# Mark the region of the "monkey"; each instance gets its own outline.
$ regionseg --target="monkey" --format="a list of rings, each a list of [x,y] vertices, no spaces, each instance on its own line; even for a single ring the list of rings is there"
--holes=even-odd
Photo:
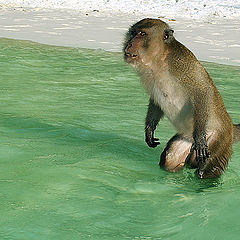
[[[123,46],[124,60],[136,69],[140,76],[143,86],[150,96],[148,108],[145,123],[145,140],[148,146],[154,148],[160,144],[159,139],[154,137],[154,132],[161,120],[165,115],[178,132],[168,142],[160,157],[159,165],[164,169],[171,172],[176,172],[182,170],[185,165],[197,170],[195,172],[200,179],[218,178],[225,171],[232,153],[232,145],[240,140],[240,124],[233,124],[231,119],[225,108],[222,98],[213,81],[209,74],[191,51],[181,43],[175,39],[174,30],[170,28],[168,24],[159,19],[146,18],[138,22],[131,26],[126,34]]]

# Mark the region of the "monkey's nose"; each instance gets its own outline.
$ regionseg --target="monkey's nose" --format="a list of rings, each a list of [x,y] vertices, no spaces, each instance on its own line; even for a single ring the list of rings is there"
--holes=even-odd
[[[131,42],[129,43],[128,44],[126,48],[127,50],[131,48],[132,47],[132,43]]]

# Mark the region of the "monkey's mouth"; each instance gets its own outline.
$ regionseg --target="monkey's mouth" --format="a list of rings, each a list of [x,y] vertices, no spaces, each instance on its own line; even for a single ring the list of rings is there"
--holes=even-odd
[[[125,53],[125,60],[129,63],[133,61],[135,62],[135,60],[136,60],[140,57],[136,54],[130,53]]]
[[[125,53],[125,56],[128,57],[133,58],[137,58],[138,56],[138,55],[130,53]]]

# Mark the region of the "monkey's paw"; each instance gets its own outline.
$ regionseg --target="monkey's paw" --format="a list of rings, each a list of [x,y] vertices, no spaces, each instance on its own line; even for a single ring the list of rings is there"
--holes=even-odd
[[[154,148],[160,144],[159,139],[154,137],[154,132],[150,127],[146,127],[145,134],[145,140],[148,146]]]
[[[206,164],[207,160],[210,156],[210,151],[209,153],[208,147],[206,141],[202,141],[204,142],[195,142],[193,143],[191,148],[191,152],[195,152],[196,156],[196,161],[198,164],[199,171],[202,171],[204,168]]]

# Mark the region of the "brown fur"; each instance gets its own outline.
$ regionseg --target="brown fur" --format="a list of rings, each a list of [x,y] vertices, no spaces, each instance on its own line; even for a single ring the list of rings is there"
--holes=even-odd
[[[234,134],[233,143],[238,143],[236,142],[240,141],[240,124],[234,124]]]
[[[161,156],[160,165],[166,169],[173,172],[178,171],[184,167],[185,163],[189,162],[190,166],[198,168],[198,174],[200,178],[212,178],[220,176],[226,168],[230,157],[232,153],[232,144],[240,139],[240,125],[233,125],[231,119],[226,110],[222,99],[210,76],[204,68],[195,57],[192,52],[174,38],[173,32],[165,22],[157,19],[143,19],[131,27],[126,35],[124,46],[124,54],[126,62],[135,67],[140,74],[144,87],[150,95],[149,105],[145,125],[146,142],[151,147],[155,147],[159,144],[158,139],[154,138],[154,131],[161,118],[166,115],[177,130],[179,134],[171,138]]]

